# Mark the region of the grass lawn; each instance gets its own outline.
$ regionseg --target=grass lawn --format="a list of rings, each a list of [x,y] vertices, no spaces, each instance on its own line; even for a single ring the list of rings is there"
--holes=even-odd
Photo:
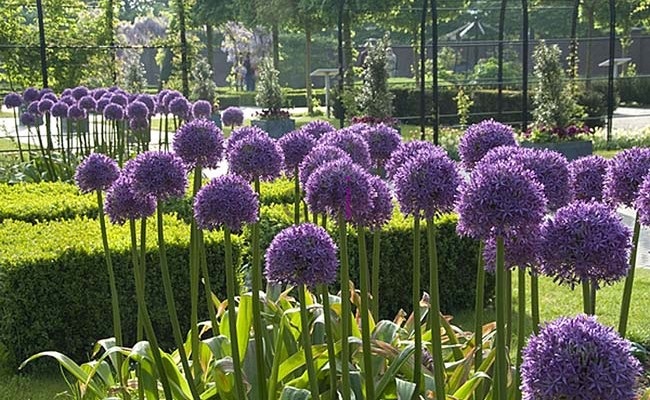
[[[60,375],[43,376],[27,375],[4,375],[0,374],[0,400],[53,400],[57,394],[64,392],[68,388]]]

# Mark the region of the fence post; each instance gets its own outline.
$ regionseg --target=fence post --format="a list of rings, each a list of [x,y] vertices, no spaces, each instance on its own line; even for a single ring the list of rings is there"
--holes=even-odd
[[[609,57],[608,80],[608,104],[607,127],[607,144],[610,144],[612,133],[612,124],[614,108],[614,73],[615,45],[616,35],[615,31],[616,27],[616,17],[615,0],[609,0],[610,21],[609,42]]]
[[[433,74],[433,111],[434,115],[433,136],[433,141],[435,145],[439,145],[439,128],[440,124],[439,117],[439,93],[438,70],[438,61],[437,57],[438,49],[438,19],[437,0],[432,0],[432,48]]]
[[[499,22],[498,43],[498,69],[497,76],[498,84],[497,113],[500,120],[503,112],[503,50],[505,16],[506,10],[507,0],[502,0],[501,2]]]
[[[529,53],[529,25],[528,0],[522,0],[522,16],[523,20],[522,37],[523,42],[522,43],[522,123],[521,128],[522,132],[526,132],[528,124],[528,87]]]
[[[420,139],[425,141],[425,121],[426,109],[425,100],[426,96],[425,89],[425,73],[426,45],[426,20],[428,8],[428,0],[423,0],[422,10],[421,11],[420,34],[420,100]]]
[[[185,17],[184,0],[178,0],[177,7],[178,5],[179,29],[180,33],[181,55],[181,67],[182,89],[183,95],[188,98],[189,95],[189,77],[188,46],[186,35],[186,28]]]
[[[44,26],[44,20],[43,11],[42,0],[36,0],[38,23],[39,32],[40,50],[41,73],[42,75],[42,84],[43,88],[49,87],[48,80],[46,46]]]
[[[572,16],[571,29],[570,57],[569,62],[571,83],[575,86],[575,79],[577,78],[578,72],[577,64],[578,60],[577,58],[578,54],[577,31],[577,25],[579,13],[580,0],[575,0]]]
[[[115,86],[117,82],[116,56],[117,50],[115,47],[115,40],[114,17],[114,0],[107,0],[106,19],[106,29],[109,36],[109,44],[111,56],[111,65],[112,81]]]
[[[339,0],[338,17],[337,23],[338,37],[338,70],[339,68],[338,87],[339,92],[338,95],[339,108],[340,112],[339,117],[340,128],[344,127],[345,117],[345,110],[343,104],[343,93],[344,87],[343,83],[344,75],[343,44],[343,14],[344,10],[345,0]]]

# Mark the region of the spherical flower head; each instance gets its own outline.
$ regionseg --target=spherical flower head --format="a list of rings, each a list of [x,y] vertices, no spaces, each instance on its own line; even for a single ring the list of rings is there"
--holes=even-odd
[[[171,101],[179,97],[182,97],[182,94],[180,92],[173,90],[168,90],[161,99],[163,105],[166,110],[169,110],[169,108]]]
[[[52,100],[48,99],[43,99],[38,102],[38,112],[42,114],[46,113],[51,112],[53,105],[54,107],[54,103]]]
[[[133,161],[132,166],[128,168],[130,175],[133,180],[134,189],[141,195],[148,195],[152,196],[158,200],[165,200],[171,197],[182,197],[185,191],[187,184],[187,172],[183,161],[172,153],[159,151],[150,151],[139,154]]]
[[[40,95],[40,94],[39,90],[33,87],[28,87],[30,88],[25,89],[22,96],[24,104],[28,104],[39,99]]]
[[[197,167],[216,168],[222,159],[224,143],[223,134],[213,121],[204,119],[196,119],[182,125],[177,131],[173,139],[173,147],[174,153],[182,159],[188,166]]]
[[[357,164],[348,160],[339,160],[327,163],[315,170],[308,179],[306,186],[306,200],[313,213],[328,213],[336,218],[341,215],[348,221],[356,223],[364,223],[364,213],[373,206],[373,198],[377,196],[371,183],[370,176],[364,169]]]
[[[643,180],[650,170],[650,149],[646,148],[639,148],[635,147],[621,151],[613,158],[609,161],[609,165],[604,180],[604,199],[613,205],[621,204],[632,207],[638,193],[639,187]]]
[[[365,130],[365,137],[368,144],[372,163],[377,166],[383,166],[390,158],[393,153],[401,143],[401,138],[397,130],[387,125],[380,123],[380,124],[372,126]]]
[[[574,160],[569,163],[569,178],[572,200],[583,200],[588,201],[590,200],[603,201],[603,193],[604,177],[607,171],[608,161],[601,156],[593,155]]]
[[[443,156],[447,152],[442,148],[426,141],[414,140],[415,141],[405,142],[398,145],[398,146],[392,154],[385,166],[386,173],[389,178],[395,175],[399,169],[409,160],[416,157],[421,152],[436,152]]]
[[[241,126],[244,120],[244,116],[243,112],[240,108],[236,107],[227,107],[221,114],[222,121],[224,125],[233,127],[234,126]]]
[[[476,238],[486,238],[497,235],[503,236],[515,231],[524,231],[540,224],[544,216],[547,202],[544,194],[542,185],[537,181],[534,174],[517,163],[504,161],[493,164],[482,164],[472,172],[468,181],[461,184],[456,210],[459,214],[458,232]]]
[[[146,120],[149,115],[149,110],[145,103],[135,100],[137,101],[130,102],[126,109],[127,118],[131,119]]]
[[[65,95],[61,97],[60,100],[61,101],[65,103],[69,106],[71,106],[77,103],[77,101],[70,95],[65,96]]]
[[[319,144],[335,146],[346,152],[352,159],[356,163],[362,167],[368,169],[371,165],[370,154],[368,144],[362,135],[347,128],[326,133],[318,141]]]
[[[75,174],[75,181],[82,192],[87,193],[95,191],[103,191],[109,188],[118,178],[120,173],[119,168],[116,162],[108,156],[98,153],[91,153],[77,168]]]
[[[52,92],[51,91],[47,92],[44,90],[41,95],[40,100],[48,99],[55,103],[56,101],[57,103],[58,99],[56,95]]]
[[[110,103],[116,104],[122,106],[122,107],[126,107],[129,103],[128,98],[126,95],[119,93],[114,93],[114,94],[110,96]]]
[[[151,116],[155,114],[156,108],[156,101],[154,96],[147,94],[141,94],[137,96],[136,100],[141,102],[145,104],[147,107],[149,112],[149,116]]]
[[[201,100],[197,100],[192,106],[192,114],[194,118],[210,118],[212,114],[212,106],[209,101]]]
[[[641,185],[640,185],[637,198],[635,202],[635,207],[637,210],[640,223],[646,226],[650,226],[650,174],[645,176],[646,177]]]
[[[38,108],[40,101],[38,100],[34,100],[36,101],[33,101],[27,106],[26,111],[33,114],[39,114]]]
[[[505,145],[510,146],[516,146],[516,142],[514,136],[514,131],[510,126],[491,120],[485,120],[477,124],[469,126],[461,138],[458,147],[459,154],[464,167],[468,170],[472,170],[477,162],[492,148]]]
[[[96,100],[90,95],[89,95],[82,97],[79,101],[79,106],[84,109],[88,111],[92,111],[96,109],[97,104]]]
[[[197,193],[194,202],[194,215],[198,225],[201,229],[214,230],[223,227],[235,232],[241,231],[243,224],[252,224],[258,220],[259,201],[257,195],[252,189],[249,183],[239,176],[228,174],[214,179]]]
[[[4,98],[4,103],[5,107],[9,108],[13,108],[20,107],[22,104],[22,97],[20,94],[16,93],[8,93]]]
[[[565,399],[586,400],[605,399],[632,400],[636,398],[635,385],[642,372],[641,364],[631,353],[631,343],[621,337],[610,327],[603,326],[592,316],[580,315],[572,318],[562,317],[543,326],[538,335],[532,335],[523,351],[523,360],[521,371],[523,398],[527,400],[550,400]]]
[[[331,132],[336,130],[333,125],[326,121],[318,120],[314,120],[303,126],[301,130],[311,135],[315,140],[319,140],[325,133]]]
[[[25,126],[30,127],[35,127],[37,123],[37,119],[35,115],[29,112],[26,112],[20,115],[20,123]]]
[[[331,161],[344,160],[352,161],[348,154],[342,150],[334,146],[318,145],[311,150],[304,158],[299,167],[299,176],[300,184],[304,187],[312,173],[321,166]]]
[[[78,101],[85,96],[89,96],[89,91],[87,87],[83,86],[78,86],[80,87],[73,88],[71,92],[71,95]]]
[[[110,104],[111,104],[109,98],[104,97],[100,99],[99,99],[96,104],[96,110],[103,115],[105,108]]]
[[[287,228],[277,234],[271,242],[265,254],[265,276],[269,282],[296,286],[303,285],[314,288],[318,285],[331,283],[335,281],[338,267],[337,248],[332,239],[322,227],[309,223],[305,223]]]
[[[282,170],[284,159],[282,151],[274,140],[265,133],[263,134],[251,134],[242,139],[237,142],[228,154],[228,160],[230,164],[230,171],[235,174],[241,176],[248,181],[252,181],[256,179],[271,180],[279,176]]]
[[[133,183],[129,176],[122,174],[111,186],[107,191],[104,204],[104,210],[113,224],[122,225],[131,219],[139,219],[148,217],[154,214],[156,207],[155,197],[138,195],[133,188]]]
[[[285,171],[289,174],[293,174],[294,170],[298,167],[305,157],[312,150],[316,144],[316,140],[309,134],[303,131],[299,130],[288,133],[278,140],[278,144],[282,149],[285,159]]]
[[[106,120],[123,120],[125,116],[124,108],[120,105],[116,103],[110,103],[105,106],[103,111],[103,115]]]
[[[63,118],[67,117],[68,113],[69,106],[64,102],[62,101],[58,101],[52,106],[51,111],[51,116],[59,118]]]
[[[61,95],[62,97],[65,96],[71,96],[72,90],[71,88],[66,88],[62,91]]]
[[[544,222],[541,229],[540,271],[560,282],[572,286],[583,281],[587,281],[598,285],[611,284],[626,276],[629,268],[629,254],[631,246],[631,233],[612,209],[603,203],[575,201],[558,210],[553,218]]]
[[[185,119],[189,116],[190,108],[190,104],[182,95],[173,99],[169,104],[169,111],[174,115],[180,118]]]
[[[140,132],[146,131],[149,127],[149,123],[147,119],[130,119],[129,122],[129,129],[133,131]]]
[[[391,219],[394,207],[393,202],[393,198],[389,187],[381,178],[371,175],[369,179],[375,195],[372,199],[372,206],[364,212],[360,224],[370,228],[373,230],[378,230]]]
[[[434,152],[422,153],[407,162],[393,178],[397,197],[402,212],[412,215],[423,215],[427,218],[432,218],[439,213],[452,212],[459,187],[462,180],[455,163],[447,156]]]
[[[245,126],[232,130],[228,139],[226,143],[226,152],[229,154],[234,147],[237,142],[250,135],[255,134],[263,135],[268,134],[260,128],[253,126]]]
[[[94,89],[91,94],[93,98],[97,101],[105,95],[108,91],[106,89],[100,88],[96,88],[98,89]]]
[[[516,267],[523,268],[530,266],[536,269],[541,243],[539,226],[532,227],[523,232],[511,232],[504,237],[504,257],[505,267],[511,269]],[[483,254],[485,270],[489,272],[495,272],[496,260],[496,240],[493,236],[485,240]]]
[[[68,108],[68,118],[72,120],[82,120],[88,117],[86,111],[77,104],[74,104]]]

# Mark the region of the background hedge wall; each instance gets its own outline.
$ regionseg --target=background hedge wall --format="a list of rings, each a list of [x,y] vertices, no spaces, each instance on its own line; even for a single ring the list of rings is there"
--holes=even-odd
[[[45,350],[58,350],[80,361],[87,360],[96,340],[112,336],[112,319],[109,287],[98,221],[86,219],[75,219],[67,221],[32,224],[20,221],[4,221],[0,226],[0,353],[8,365],[15,366],[34,353]],[[132,344],[135,340],[137,307],[134,290],[128,227],[109,226],[109,239],[118,287],[125,344]],[[190,313],[188,264],[189,226],[173,217],[166,217],[165,222],[165,234],[168,245],[168,258],[180,322],[183,330],[188,330]],[[163,347],[173,348],[173,340],[167,314],[160,274],[154,220],[150,219],[147,246],[147,300],[154,326]],[[225,298],[225,286],[222,237],[220,233],[206,234],[208,262],[214,292],[221,298]],[[235,265],[239,265],[242,242],[237,236],[234,240]],[[207,320],[207,307],[201,294],[201,308]]]

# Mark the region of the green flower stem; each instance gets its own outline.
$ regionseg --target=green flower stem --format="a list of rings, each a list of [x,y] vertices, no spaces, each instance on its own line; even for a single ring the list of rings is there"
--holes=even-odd
[[[314,366],[314,362],[312,354],[309,319],[307,312],[306,301],[306,297],[305,293],[307,289],[304,284],[297,288],[299,293],[301,328],[301,334],[307,369],[307,373],[310,384],[311,398],[314,400],[320,400],[318,380]]]
[[[369,296],[368,287],[369,275],[367,257],[365,230],[364,226],[358,226],[357,231],[359,254],[360,284],[361,296],[361,324],[363,359],[365,377],[366,399],[375,399],[374,384],[372,366],[371,343],[369,309]]]
[[[534,271],[532,271],[531,276],[531,317],[534,334],[539,334],[540,317],[539,296],[539,275]]]
[[[332,400],[338,400],[337,391],[337,380],[336,357],[335,353],[331,312],[328,286],[324,284],[320,286],[320,292],[322,299],[325,327],[326,338],[328,354],[328,360],[330,372],[329,374],[330,382],[330,391]]]
[[[513,315],[512,292],[512,271],[510,268],[506,268],[505,272],[506,278],[505,276],[506,282],[505,286],[506,296],[505,302],[506,312],[506,343],[509,347],[512,342],[512,323]]]
[[[187,354],[185,350],[183,338],[178,319],[177,312],[166,255],[166,247],[164,239],[163,214],[161,201],[158,199],[157,210],[157,222],[158,240],[160,264],[164,290],[166,299],[166,303],[172,326],[173,335],[177,346],[185,376],[192,395],[195,400],[200,398],[194,382],[188,360]]]
[[[521,383],[520,369],[521,369],[523,349],[526,337],[525,332],[526,302],[526,273],[525,269],[520,267],[518,270],[518,321],[517,344],[517,365],[516,382],[514,386],[516,400],[521,400],[522,396],[522,392],[519,388]]]
[[[591,313],[592,315],[596,315],[596,306],[597,288],[597,284],[593,281],[590,286],[590,293]]]
[[[294,184],[295,182],[294,189],[294,224],[297,225],[300,223],[301,201],[301,192],[299,178],[298,179],[299,170],[297,166],[294,169]]]
[[[172,393],[171,388],[163,363],[157,339],[148,311],[145,298],[144,258],[142,251],[138,258],[135,221],[131,218],[130,222],[132,258],[135,282],[136,296],[139,314],[142,318],[142,322],[147,335],[156,367],[158,371],[166,399],[172,399]],[[143,219],[141,225],[141,249],[146,247],[146,219]]]
[[[506,329],[505,325],[506,321],[506,292],[507,288],[506,283],[506,272],[504,262],[504,241],[502,236],[497,236],[496,241],[496,332],[496,382],[493,399],[496,400],[507,400],[507,356]]]
[[[225,262],[226,266],[226,276],[227,288],[229,329],[230,335],[231,352],[233,364],[235,382],[234,393],[234,398],[243,400],[247,398],[244,386],[243,375],[238,343],[236,322],[237,318],[235,296],[236,280],[232,257],[232,252],[231,233],[229,229],[224,227]]]
[[[140,270],[140,275],[142,278],[140,282],[141,287],[139,288],[143,294],[146,289],[145,283],[146,277],[146,234],[147,218],[142,218],[140,224],[140,238],[141,242],[140,245],[139,262],[138,266]],[[141,319],[138,322],[138,341],[142,336],[144,338],[142,330],[144,330],[144,317],[140,313],[137,317]],[[138,307],[139,311],[142,307]]]
[[[635,272],[639,238],[640,232],[640,226],[639,215],[637,211],[635,221],[633,235],[633,245],[630,257],[630,268],[626,277],[621,308],[619,327],[619,332],[622,337],[626,337],[627,326],[631,301],[634,278]]]
[[[201,376],[201,363],[198,362],[200,345],[198,319],[200,268],[200,250],[198,228],[194,216],[191,223],[190,244],[190,264],[189,268],[190,280],[190,300],[191,306],[190,327],[191,349],[193,362],[192,364],[194,376],[197,377]],[[192,197],[193,199],[201,188],[201,180],[202,174],[200,166],[196,166],[194,172]]]
[[[476,284],[475,309],[475,318],[474,339],[476,348],[475,355],[475,361],[474,365],[475,371],[478,371],[483,361],[483,337],[484,303],[485,279],[485,272],[483,254],[484,242],[480,241],[478,246]],[[479,383],[479,386],[476,393],[476,400],[483,400],[483,385]]]
[[[373,233],[372,272],[371,286],[372,300],[372,311],[373,317],[377,322],[379,319],[379,278],[381,265],[380,264],[380,247],[381,233],[380,229],[376,229]]]
[[[321,224],[322,227],[327,230],[327,214],[323,213],[322,215]],[[314,214],[314,223],[317,223],[317,216],[318,215]]]
[[[260,223],[256,222],[252,227],[253,232],[252,243],[252,301],[253,323],[254,338],[256,359],[256,369],[258,380],[258,391],[260,399],[266,399],[267,395],[266,384],[266,377],[264,355],[264,338],[260,302],[260,292],[262,285],[260,247]],[[260,180],[257,176],[254,181],[255,192],[260,196]]]
[[[338,219],[339,241],[341,264],[341,315],[342,337],[341,366],[341,371],[342,377],[341,388],[343,400],[350,400],[351,388],[349,371],[350,355],[350,350],[348,338],[351,334],[351,312],[349,278],[349,264],[347,242],[347,238],[346,221],[343,213],[339,213]]]
[[[37,136],[42,156],[46,166],[48,174],[52,180],[56,180],[54,173],[53,167],[51,163],[51,159],[47,156],[45,147],[42,140],[42,136],[41,133],[40,128],[37,124],[36,128]]]
[[[14,123],[16,135],[16,144],[17,144],[20,156],[21,163],[24,162],[24,157],[19,133],[18,120],[17,109],[15,106],[13,109]]]
[[[303,205],[304,221],[306,222],[310,222],[309,217],[309,212],[307,203],[304,200],[302,201]],[[317,224],[316,215],[315,213],[313,216],[313,223],[316,224]]]
[[[268,400],[277,400],[277,384],[279,372],[280,362],[281,357],[275,356],[273,359],[272,367],[270,375],[268,393]],[[285,318],[286,314],[283,313],[280,318],[280,324],[278,333],[275,339],[274,355],[279,355],[283,350],[284,345],[285,325]]]
[[[430,302],[431,306],[429,314],[428,324],[432,334],[433,355],[436,396],[441,399],[446,399],[445,392],[445,371],[444,362],[442,354],[442,345],[440,315],[440,299],[439,288],[438,265],[436,242],[436,235],[434,221],[432,217],[427,218],[427,235],[429,264],[430,282]]]
[[[413,316],[414,342],[414,381],[415,385],[414,395],[414,399],[420,399],[422,373],[422,335],[421,326],[420,303],[420,274],[421,267],[420,244],[421,231],[420,230],[420,219],[419,215],[414,215],[413,238],[413,290],[412,294]]]
[[[583,312],[586,314],[590,315],[592,314],[591,310],[592,310],[591,300],[590,285],[588,280],[583,280],[581,284],[582,285],[583,303]]]
[[[206,300],[208,308],[208,312],[211,323],[212,332],[215,337],[219,335],[219,327],[214,303],[212,297],[211,281],[209,275],[209,271],[207,267],[207,256],[205,248],[203,233],[201,230],[198,230],[201,259],[201,274],[203,275],[205,288]]]

